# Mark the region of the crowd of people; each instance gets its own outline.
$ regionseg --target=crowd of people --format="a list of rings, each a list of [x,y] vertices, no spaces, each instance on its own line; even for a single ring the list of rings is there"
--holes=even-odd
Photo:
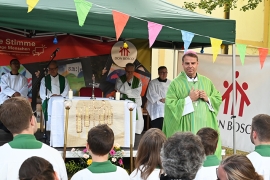
[[[182,58],[183,71],[172,81],[167,79],[167,69],[164,65],[158,68],[158,78],[152,80],[149,84],[147,94],[147,109],[151,118],[151,128],[144,133],[139,143],[135,161],[135,170],[129,175],[126,170],[111,163],[107,158],[114,145],[114,132],[107,124],[97,125],[89,130],[86,144],[87,150],[92,158],[92,164],[86,168],[74,174],[70,180],[102,179],[137,180],[212,180],[257,180],[270,179],[270,122],[270,116],[266,114],[259,114],[252,118],[250,138],[255,147],[254,151],[247,155],[234,155],[221,159],[221,148],[220,135],[217,120],[217,116],[222,99],[220,94],[213,84],[211,80],[197,72],[199,62],[198,57],[193,51],[187,51]],[[67,180],[68,178],[64,161],[57,150],[37,140],[34,135],[37,130],[37,122],[29,102],[26,98],[27,94],[27,81],[18,72],[20,65],[19,61],[15,59],[10,61],[11,73],[1,77],[0,110],[0,122],[13,134],[13,140],[0,147],[0,180],[44,180],[48,179],[57,180]],[[141,96],[142,84],[140,80],[133,75],[135,68],[133,64],[128,63],[125,68],[126,74],[119,77],[116,81],[115,89],[121,93],[121,99],[128,99],[137,104],[136,134],[141,134],[143,130],[143,120],[141,108],[142,102]],[[49,66],[49,74],[41,80],[40,94],[43,104],[44,115],[46,116],[47,101],[53,96],[60,96],[64,97],[68,95],[69,85],[66,78],[58,74],[58,68],[57,63],[53,61]]]

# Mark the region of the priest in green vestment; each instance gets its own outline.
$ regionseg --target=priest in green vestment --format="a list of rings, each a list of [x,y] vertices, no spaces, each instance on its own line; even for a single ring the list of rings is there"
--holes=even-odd
[[[171,83],[169,87],[166,95],[165,110],[163,127],[163,131],[167,137],[172,136],[175,132],[180,131],[190,131],[195,134],[203,127],[211,127],[219,132],[217,116],[222,100],[221,94],[215,87],[209,78],[206,77],[197,73],[197,68],[199,63],[198,58],[195,52],[188,50],[182,58],[182,64],[184,71],[179,74]],[[221,159],[221,142],[219,137],[218,148],[217,146],[216,155]]]
[[[45,120],[47,121],[48,119],[48,114],[47,110],[48,108],[47,104],[50,97],[57,96],[67,97],[70,88],[67,80],[65,77],[59,74],[58,73],[58,66],[56,62],[54,61],[52,61],[49,66],[48,71],[49,74],[46,76],[41,80],[40,91],[40,96],[42,100],[42,108],[44,115]],[[46,91],[47,89],[47,93]]]

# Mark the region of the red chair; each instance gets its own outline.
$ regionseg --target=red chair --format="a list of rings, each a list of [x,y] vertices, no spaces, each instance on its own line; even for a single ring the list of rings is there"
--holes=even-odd
[[[92,97],[92,87],[82,87],[79,92],[79,96],[90,97]],[[99,88],[94,88],[94,93],[95,97],[103,97],[103,93],[101,89]]]

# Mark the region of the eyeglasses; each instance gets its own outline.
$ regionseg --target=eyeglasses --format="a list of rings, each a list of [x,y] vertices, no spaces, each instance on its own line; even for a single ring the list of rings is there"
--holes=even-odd
[[[56,68],[48,68],[49,71],[55,70],[59,67],[54,67]]]
[[[220,179],[218,176],[218,168],[216,168],[216,172],[217,180],[221,180]]]

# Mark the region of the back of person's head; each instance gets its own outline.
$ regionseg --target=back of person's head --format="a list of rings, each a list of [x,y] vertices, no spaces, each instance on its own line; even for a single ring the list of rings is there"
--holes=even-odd
[[[141,171],[141,179],[146,180],[151,173],[152,173],[154,169],[158,167],[162,169],[161,161],[160,156],[160,151],[163,145],[166,140],[166,137],[163,132],[159,129],[155,128],[151,128],[145,132],[141,139],[138,147],[136,161],[135,160],[136,167],[138,171]],[[142,168],[139,167],[142,166]]]
[[[220,165],[219,168],[221,168],[225,171],[226,177],[226,180],[263,180],[263,177],[256,172],[251,162],[246,156],[242,155],[232,155],[223,160]],[[217,173],[218,179],[225,179],[225,178],[220,177],[222,176],[220,172],[220,170],[219,169]]]
[[[40,157],[34,156],[25,160],[22,164],[19,170],[19,179],[22,180],[58,180],[57,176],[55,172],[51,163]]]
[[[0,119],[2,122],[6,127],[12,134],[19,134],[24,130],[28,128],[30,123],[30,119],[31,119],[33,114],[31,106],[28,100],[22,97],[16,97],[8,99],[1,105],[0,110]]]
[[[270,142],[270,116],[266,114],[259,114],[254,117],[253,116],[252,123],[252,127],[251,125],[252,130],[257,132],[257,135],[260,142]],[[251,131],[251,136],[252,134],[252,132]]]
[[[211,128],[207,127],[200,129],[197,133],[197,134],[201,139],[201,141],[204,147],[205,153],[207,156],[210,155],[214,154],[217,147],[218,142],[218,138],[219,136],[217,131]]]
[[[96,155],[102,156],[108,154],[112,148],[114,143],[114,134],[112,130],[108,125],[104,124],[93,127],[88,133],[88,137],[87,142],[92,153]]]
[[[169,177],[173,179],[177,179],[190,180],[195,178],[197,172],[202,165],[205,158],[204,148],[202,144],[199,136],[195,135],[190,132],[177,132],[166,141],[161,151],[161,156],[162,166],[164,171]]]

